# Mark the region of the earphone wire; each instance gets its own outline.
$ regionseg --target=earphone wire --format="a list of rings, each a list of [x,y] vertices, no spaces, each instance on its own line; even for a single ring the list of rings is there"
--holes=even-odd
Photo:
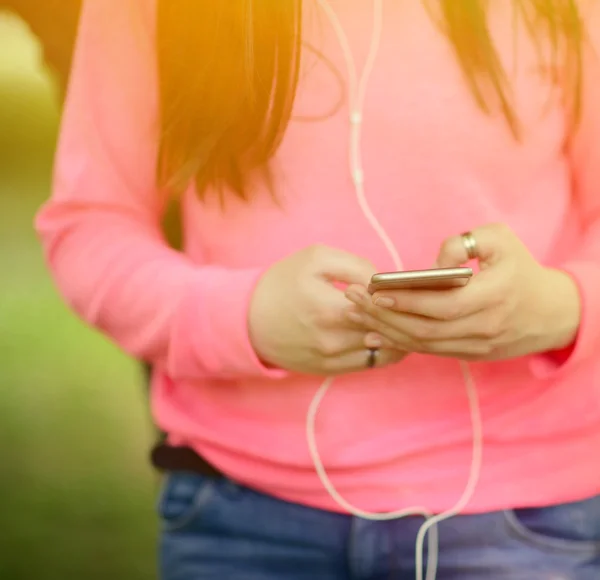
[[[415,548],[415,558],[416,580],[423,580],[423,553],[426,538],[428,542],[428,551],[426,580],[435,580],[437,573],[439,542],[437,525],[441,522],[460,514],[473,497],[480,476],[483,452],[483,432],[480,406],[475,382],[468,364],[461,360],[460,364],[466,386],[472,429],[472,456],[468,479],[461,497],[453,507],[435,516],[425,507],[412,507],[389,513],[370,513],[355,507],[345,500],[332,483],[323,464],[316,439],[316,420],[321,403],[334,382],[334,378],[328,378],[321,384],[309,406],[306,421],[306,434],[309,451],[317,474],[322,484],[333,500],[343,509],[354,516],[373,521],[387,521],[410,516],[423,516],[425,521],[418,531]],[[327,0],[317,0],[327,15],[336,33],[344,55],[349,75],[350,134],[349,165],[359,205],[361,210],[390,255],[397,270],[402,270],[402,262],[394,244],[372,211],[365,194],[361,147],[363,113],[368,84],[380,47],[383,31],[383,0],[374,0],[373,34],[368,56],[360,79],[349,42],[339,18]]]

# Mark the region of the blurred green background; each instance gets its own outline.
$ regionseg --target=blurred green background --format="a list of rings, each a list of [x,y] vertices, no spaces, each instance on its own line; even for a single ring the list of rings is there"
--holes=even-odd
[[[155,578],[155,547],[156,527],[154,508],[157,483],[146,460],[152,435],[139,369],[104,339],[82,325],[61,303],[45,270],[39,246],[32,228],[33,215],[49,193],[52,157],[58,125],[57,97],[50,77],[42,68],[39,46],[21,21],[0,11],[0,580],[131,580]]]

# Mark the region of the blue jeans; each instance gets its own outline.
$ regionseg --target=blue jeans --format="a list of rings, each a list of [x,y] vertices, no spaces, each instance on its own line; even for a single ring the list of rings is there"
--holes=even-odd
[[[159,507],[163,527],[160,550],[161,580],[415,580],[415,536],[423,520],[416,517],[387,522],[372,522],[342,514],[331,513],[285,502],[249,489],[227,480],[214,480],[196,475],[176,473],[166,480]],[[600,496],[584,501],[552,507],[460,516],[440,524],[438,580],[600,580]]]

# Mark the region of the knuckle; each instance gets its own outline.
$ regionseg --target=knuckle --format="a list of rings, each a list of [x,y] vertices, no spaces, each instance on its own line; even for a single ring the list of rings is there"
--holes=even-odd
[[[515,236],[515,235],[511,227],[505,223],[494,223],[490,225],[490,232],[496,237],[501,238],[510,238]]]
[[[316,263],[323,260],[327,250],[325,244],[314,244],[304,249],[303,253],[307,260],[309,264]]]
[[[502,326],[499,322],[491,322],[486,325],[481,331],[481,335],[484,339],[493,340],[497,338],[502,335],[503,331]]]
[[[381,332],[387,330],[387,328],[385,324],[377,318],[374,317],[367,314],[364,320],[365,322],[365,326],[369,329],[376,332]]]
[[[441,247],[441,251],[442,253],[446,253],[450,252],[453,248],[454,244],[455,243],[453,238],[447,238],[442,242]]]
[[[438,351],[436,343],[431,343],[427,344],[417,339],[413,339],[409,346],[409,351],[419,354],[425,354],[434,353]]]
[[[484,339],[490,340],[494,339],[499,336],[500,332],[499,328],[494,324],[487,324],[480,332],[480,336]]]
[[[487,357],[493,354],[495,350],[495,346],[491,342],[487,341],[482,342],[477,344],[477,345],[473,350],[473,354],[480,357]]]
[[[311,255],[314,256],[324,255],[322,254],[325,253],[326,246],[324,244],[320,243],[316,243],[307,247],[306,251]]]
[[[420,341],[426,341],[431,340],[437,338],[439,333],[439,329],[434,321],[420,321],[415,327],[412,332],[413,337]]]
[[[495,313],[488,323],[484,325],[481,332],[483,337],[491,340],[496,339],[503,335],[505,333],[507,324],[506,317],[501,313]]]
[[[444,321],[453,321],[463,317],[465,310],[464,306],[458,302],[452,302],[442,309],[439,315],[439,318]]]
[[[376,273],[377,269],[375,265],[369,260],[365,258],[360,258],[361,265],[362,267],[368,274],[370,276]]]

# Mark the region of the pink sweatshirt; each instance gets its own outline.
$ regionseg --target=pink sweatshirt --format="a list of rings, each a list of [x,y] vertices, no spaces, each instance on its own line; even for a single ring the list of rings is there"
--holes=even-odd
[[[278,208],[262,188],[249,205],[230,199],[224,212],[212,198],[201,204],[190,191],[184,201],[185,255],[167,248],[159,227],[161,209],[155,185],[155,154],[157,146],[157,82],[154,61],[154,0],[107,0],[85,4],[57,157],[53,195],[36,222],[54,278],[66,301],[85,321],[104,332],[131,355],[152,361],[157,367],[153,383],[153,408],[157,423],[171,434],[173,443],[190,445],[234,479],[287,500],[334,510],[338,509],[318,480],[309,455],[305,433],[306,410],[322,379],[265,369],[252,350],[247,331],[247,307],[257,279],[273,262],[311,244],[322,243],[367,257],[383,272],[394,267],[387,252],[359,209],[348,167],[348,105],[320,121],[294,120],[276,157]],[[407,269],[430,267],[444,238],[493,221],[509,224],[542,263],[568,270],[580,287],[584,315],[577,343],[566,361],[547,355],[471,366],[481,403],[484,438],[482,474],[467,512],[577,500],[600,492],[600,228],[600,66],[586,47],[583,119],[569,148],[564,144],[571,127],[558,91],[551,94],[524,28],[513,39],[510,2],[493,2],[491,26],[514,87],[517,108],[526,133],[521,143],[514,141],[502,117],[487,117],[475,105],[450,47],[437,30],[420,2],[387,1],[382,43],[365,102],[363,147],[366,193],[373,210],[396,245]],[[348,502],[368,511],[386,511],[420,504],[441,512],[454,505],[464,489],[471,461],[472,433],[463,378],[457,361],[412,354],[399,365],[338,378],[323,402],[316,426],[319,449],[333,482]],[[340,97],[340,84],[324,61],[306,51],[295,113],[299,117],[327,114]],[[347,35],[360,72],[371,40],[373,2],[366,0],[331,0]],[[306,36],[346,79],[346,66],[337,36],[317,2],[305,0]],[[600,32],[600,18],[585,16],[592,33]]]

